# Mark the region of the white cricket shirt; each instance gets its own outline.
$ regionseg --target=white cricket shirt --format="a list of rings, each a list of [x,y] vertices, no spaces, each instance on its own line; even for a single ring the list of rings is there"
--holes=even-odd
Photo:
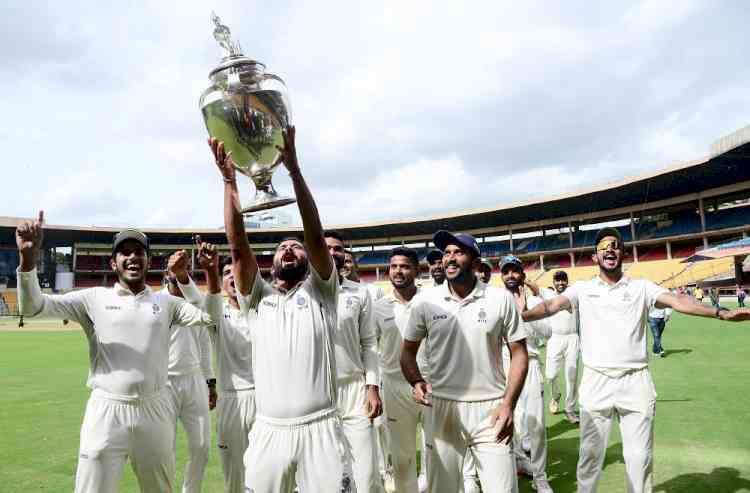
[[[377,345],[377,337],[375,328],[372,303],[370,295],[365,285],[344,279],[338,290],[338,321],[335,339],[335,351],[337,375],[337,379],[347,379],[364,375],[366,384],[379,386],[379,375]]]
[[[383,297],[375,303],[375,326],[379,341],[380,368],[383,376],[391,378],[405,380],[401,369],[400,362],[403,340],[403,331],[408,320],[408,310],[411,303],[402,303],[393,294]],[[426,341],[423,341],[417,354],[417,361],[422,375],[426,380],[429,376],[426,364]]]
[[[334,342],[337,320],[338,275],[333,267],[328,280],[323,280],[311,265],[310,274],[289,292],[281,292],[257,275],[250,294],[238,297],[242,311],[247,314],[248,322],[251,328],[252,352],[256,390],[257,415],[277,420],[287,420],[292,423],[303,421],[309,416],[335,408],[337,396],[335,376],[336,372]]]
[[[179,325],[173,325],[171,330],[169,346],[168,377],[188,375],[200,372],[205,380],[214,378],[211,362],[211,343],[209,334],[205,327],[193,329]],[[166,287],[159,292],[162,294],[172,296]]]
[[[218,322],[208,329],[216,352],[216,363],[218,374],[218,389],[224,391],[232,391],[249,390],[255,388],[252,360],[252,342],[247,317],[241,310],[235,309],[226,300],[211,317]],[[189,284],[178,284],[186,300],[198,306],[202,306],[204,302],[204,295],[190,278]]]
[[[578,333],[578,312],[572,308],[569,310],[562,310],[555,314],[545,319],[551,328],[553,335],[573,335]],[[557,293],[555,291],[547,289],[542,289],[540,293],[542,298],[546,300],[550,300],[556,297]]]
[[[607,284],[597,276],[591,280],[578,282],[574,284],[562,293],[578,311],[580,319],[580,333],[582,362],[588,368],[615,377],[631,371],[647,367],[648,363],[646,328],[648,311],[653,307],[658,296],[669,291],[647,280],[634,280],[624,276],[614,285]]]
[[[506,379],[502,369],[501,354],[502,338],[514,342],[524,340],[527,335],[521,324],[521,316],[509,291],[477,282],[472,292],[464,299],[453,297],[447,282],[442,285],[422,292],[412,300],[407,324],[404,330],[404,338],[411,341],[419,341],[426,338],[429,348],[427,355],[434,395],[440,398],[459,401],[483,401],[504,397]]]
[[[17,271],[20,307],[25,316],[44,316],[53,318],[74,320],[81,325],[88,339],[90,367],[87,385],[92,389],[99,389],[125,399],[133,399],[150,395],[160,391],[166,386],[170,336],[172,324],[195,328],[215,323],[209,315],[179,298],[153,291],[148,287],[136,295],[118,284],[111,288],[98,287],[57,295],[42,294],[38,282],[36,269],[28,272]],[[210,295],[205,299],[208,307],[221,302],[218,296]]]

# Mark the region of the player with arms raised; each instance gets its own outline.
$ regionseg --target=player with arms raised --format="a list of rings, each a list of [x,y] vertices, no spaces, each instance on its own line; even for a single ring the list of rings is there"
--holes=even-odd
[[[209,142],[224,183],[224,221],[232,256],[235,281],[241,310],[247,314],[251,328],[257,411],[256,420],[249,438],[251,445],[245,455],[246,488],[255,493],[290,492],[295,482],[305,493],[351,491],[350,459],[336,408],[337,395],[334,341],[337,319],[338,274],[325,241],[316,205],[301,173],[296,156],[294,127],[289,127],[285,133],[281,157],[292,180],[304,228],[304,243],[297,239],[286,239],[277,246],[273,261],[274,284],[270,284],[263,280],[246,234],[241,213],[233,160],[225,151],[223,143],[211,138]]]
[[[650,493],[652,488],[653,424],[655,414],[656,392],[648,367],[647,339],[645,330],[648,312],[653,307],[672,309],[685,314],[735,321],[750,319],[750,310],[728,310],[704,306],[693,301],[689,297],[675,295],[650,281],[631,279],[623,275],[622,264],[625,250],[621,235],[616,228],[604,228],[597,233],[593,258],[599,267],[599,274],[594,279],[575,283],[558,296],[523,312],[523,320],[530,321],[545,318],[572,307],[579,312],[581,353],[584,368],[579,390],[581,439],[577,475],[579,493],[595,493],[603,464],[613,417],[618,419],[622,436],[628,493]]]

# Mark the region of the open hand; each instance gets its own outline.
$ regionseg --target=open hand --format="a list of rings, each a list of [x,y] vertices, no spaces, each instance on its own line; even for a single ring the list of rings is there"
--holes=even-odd
[[[744,321],[750,320],[750,309],[746,308],[737,309],[721,311],[719,315],[722,320],[735,322]]]
[[[231,151],[226,153],[224,143],[214,138],[208,138],[208,144],[211,149],[215,159],[215,163],[225,182],[232,183],[236,181],[236,173],[235,164],[231,156]]]

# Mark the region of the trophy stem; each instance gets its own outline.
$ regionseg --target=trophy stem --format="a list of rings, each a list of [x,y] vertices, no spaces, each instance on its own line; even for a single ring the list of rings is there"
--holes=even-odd
[[[280,196],[274,188],[270,179],[267,179],[260,185],[255,179],[256,193],[252,204],[242,209],[242,214],[249,214],[260,211],[284,206],[296,202],[294,198]]]

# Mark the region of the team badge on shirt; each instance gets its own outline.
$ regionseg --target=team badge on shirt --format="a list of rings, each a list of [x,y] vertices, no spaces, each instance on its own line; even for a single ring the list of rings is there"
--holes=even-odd
[[[158,315],[161,311],[161,307],[157,304],[155,302],[152,306],[152,311],[154,315]]]
[[[487,315],[484,309],[485,308],[480,308],[480,310],[478,314],[478,322],[481,323],[486,323],[487,321]]]
[[[632,298],[629,292],[625,291],[624,295],[623,296],[623,300],[624,302],[628,302],[631,301],[631,297]]]
[[[305,307],[307,303],[307,299],[303,296],[302,295],[298,295],[296,299],[296,303],[299,308],[303,308]]]

